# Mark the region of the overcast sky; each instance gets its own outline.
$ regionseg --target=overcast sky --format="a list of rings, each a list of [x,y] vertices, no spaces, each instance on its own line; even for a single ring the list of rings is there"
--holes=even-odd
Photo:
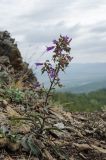
[[[37,60],[42,61],[47,54],[45,54],[43,58],[40,56],[45,49],[45,45],[51,44],[50,42],[61,34],[70,36],[73,39],[71,45],[73,58],[74,56],[73,62],[83,63],[90,62],[106,62],[106,0],[0,0],[0,30],[8,30],[16,40],[20,49],[25,60],[33,62]]]

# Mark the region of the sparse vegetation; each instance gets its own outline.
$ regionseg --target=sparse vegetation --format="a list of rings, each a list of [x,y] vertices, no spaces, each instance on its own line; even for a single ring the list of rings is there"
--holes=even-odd
[[[88,93],[89,94],[80,94],[64,93],[58,93],[60,92],[54,93],[53,98],[53,102],[54,102],[58,105],[60,105],[64,107],[62,108],[66,111],[80,111],[78,112],[87,111],[91,111],[89,112],[97,111],[101,111],[102,109],[106,104],[106,89],[101,89],[103,90],[100,90]]]
[[[7,88],[6,91],[6,97],[10,99],[12,102],[21,103],[22,103],[22,102],[24,98],[24,92],[23,92],[17,88]]]

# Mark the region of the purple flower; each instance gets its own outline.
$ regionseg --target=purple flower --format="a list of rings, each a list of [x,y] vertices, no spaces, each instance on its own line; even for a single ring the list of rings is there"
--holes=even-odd
[[[66,35],[64,38],[68,40],[70,38]]]
[[[55,40],[53,40],[53,43],[56,44],[58,42]]]
[[[65,36],[63,37],[66,42],[70,43],[72,39],[71,37],[70,40],[68,36]]]
[[[42,63],[35,63],[36,67],[38,66],[42,66],[44,64]]]
[[[53,50],[55,46],[49,46],[51,47],[47,47],[46,50],[47,52]]]
[[[69,39],[69,37],[67,36],[63,36],[64,39],[67,43]]]
[[[52,68],[50,68],[49,73],[50,77],[53,78],[55,77],[55,70]]]

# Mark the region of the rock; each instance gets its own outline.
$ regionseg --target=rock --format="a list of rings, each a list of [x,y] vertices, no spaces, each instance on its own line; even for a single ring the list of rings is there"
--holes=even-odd
[[[57,117],[59,118],[57,119],[64,120],[64,117],[60,114],[54,111],[50,110],[49,112]]]
[[[68,130],[68,132],[72,132],[76,135],[82,138],[83,136],[81,132],[76,129],[72,127],[65,127],[66,130]]]
[[[15,159],[11,158],[8,154],[7,156],[2,159],[5,160],[13,160]],[[24,160],[26,159],[21,159]],[[1,157],[0,156],[0,158],[1,158]],[[18,160],[19,160],[19,159],[18,158]]]
[[[7,145],[8,149],[14,152],[18,150],[19,150],[20,146],[21,146],[20,143],[19,141],[18,143],[18,141],[14,143],[9,141]]]
[[[60,123],[54,124],[54,127],[57,127],[59,129],[64,129],[65,127],[63,123],[62,122]]]
[[[30,132],[31,128],[28,124],[23,124],[18,128],[17,132],[22,134],[26,134]]]
[[[7,111],[8,117],[21,117],[21,115],[15,111],[12,107],[8,105],[6,109]]]
[[[1,71],[0,74],[0,81],[3,83],[8,83],[10,79],[9,74],[5,71]]]
[[[71,160],[75,160],[73,156],[72,156],[68,159]]]
[[[14,68],[14,69],[18,70],[22,70],[23,69],[22,64],[22,58],[20,53],[18,49],[19,48],[13,47],[12,46],[11,51],[9,55],[10,62]]]
[[[2,103],[3,107],[7,107],[8,103],[6,100],[3,100]]]
[[[87,118],[84,117],[80,115],[75,116],[77,117],[74,116],[75,118],[80,120],[83,121],[87,121]]]
[[[20,110],[21,112],[25,112],[25,107],[23,105],[19,105]]]
[[[106,149],[93,145],[90,146],[97,151],[99,153],[101,153],[106,154]]]
[[[0,64],[2,64],[6,65],[6,66],[10,64],[10,61],[8,57],[6,56],[1,56],[0,59]]]
[[[22,58],[20,53],[17,47],[14,42],[14,41],[10,36],[10,34],[6,31],[2,32],[0,32],[0,55],[7,56],[5,57],[9,58],[10,62],[15,69],[16,69],[17,66],[19,68],[17,69],[21,69],[23,68],[19,66],[21,66]],[[20,59],[21,61],[18,60]],[[6,62],[6,59],[5,60]]]
[[[34,143],[39,146],[40,149],[42,150],[46,147],[43,142],[44,141],[42,141],[38,139],[34,139]]]
[[[7,118],[5,114],[2,112],[0,112],[0,124],[5,123],[7,122]]]
[[[49,132],[49,134],[53,137],[57,139],[66,140],[64,139],[69,139],[70,138],[70,134],[64,130],[54,129],[53,131],[52,128]]]
[[[72,114],[69,112],[63,112],[63,114],[66,120],[72,122],[73,122]]]
[[[79,149],[81,151],[93,149],[87,144],[83,144],[73,143],[73,145]]]
[[[44,155],[46,159],[47,160],[55,160],[57,159],[53,158],[51,154],[45,149],[44,151]]]
[[[6,146],[8,142],[8,139],[6,137],[2,137],[1,139],[0,137],[0,148],[2,148]]]

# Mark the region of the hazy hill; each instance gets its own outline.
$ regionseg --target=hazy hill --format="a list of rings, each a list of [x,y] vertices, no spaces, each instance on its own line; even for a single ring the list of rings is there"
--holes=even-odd
[[[62,83],[65,85],[63,89],[60,90],[62,91],[77,92],[87,92],[104,88],[106,88],[106,63],[96,63],[80,64],[74,64],[74,63],[70,66],[68,67],[65,73],[66,74],[62,73],[60,75]],[[37,76],[40,81],[45,83],[47,87],[48,84],[48,81],[46,77],[44,75],[42,78],[38,70],[37,72]]]

